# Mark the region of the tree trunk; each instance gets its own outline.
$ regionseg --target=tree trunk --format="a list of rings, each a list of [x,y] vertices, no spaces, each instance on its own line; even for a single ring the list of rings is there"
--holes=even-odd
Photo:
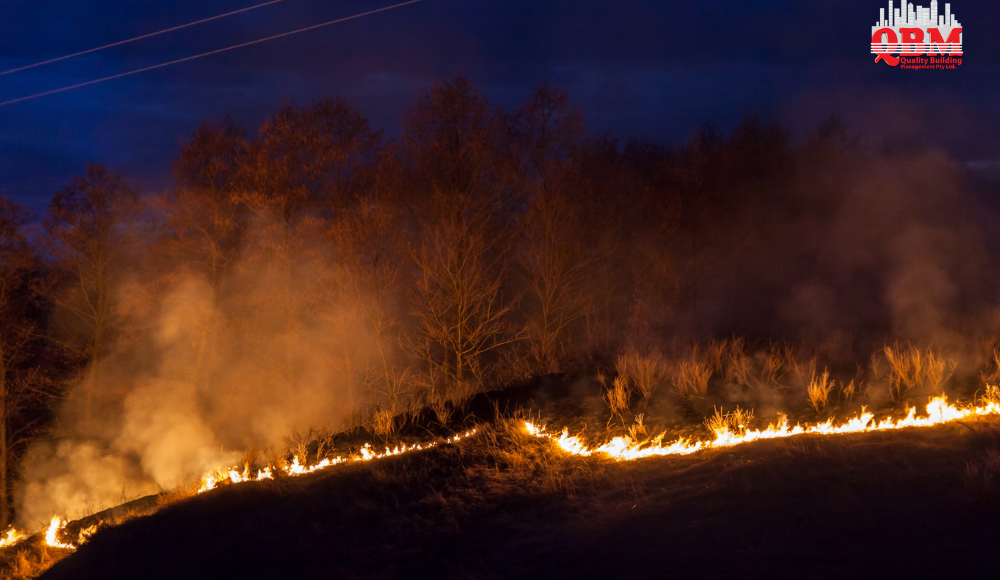
[[[8,477],[8,467],[7,410],[6,354],[1,343],[0,346],[0,529],[6,529],[9,524],[10,509],[9,502]]]

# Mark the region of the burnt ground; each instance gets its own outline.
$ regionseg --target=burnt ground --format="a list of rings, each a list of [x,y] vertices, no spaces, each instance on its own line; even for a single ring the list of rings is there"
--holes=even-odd
[[[613,578],[626,576],[688,578],[996,578],[999,570],[1000,427],[990,422],[957,423],[931,428],[836,436],[801,436],[692,455],[617,463],[606,459],[569,457],[545,441],[529,437],[512,421],[482,431],[471,440],[409,455],[333,469],[308,476],[227,487],[169,505],[159,511],[98,532],[87,544],[42,575],[45,580],[100,578],[193,579],[206,578]]]

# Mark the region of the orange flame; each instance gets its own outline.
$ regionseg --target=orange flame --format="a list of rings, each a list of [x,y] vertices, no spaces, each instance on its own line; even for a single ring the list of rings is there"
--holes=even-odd
[[[655,456],[690,454],[703,449],[728,447],[758,440],[788,437],[803,434],[833,434],[866,432],[937,425],[969,417],[1000,414],[1000,403],[986,402],[981,406],[957,407],[948,403],[945,395],[931,399],[926,407],[927,417],[916,417],[916,410],[911,408],[906,417],[897,421],[889,418],[877,423],[873,423],[874,415],[863,408],[861,414],[836,426],[833,418],[823,423],[804,427],[798,424],[791,428],[782,414],[776,424],[771,424],[764,430],[747,430],[741,433],[735,433],[724,427],[715,431],[715,439],[710,441],[694,441],[682,438],[667,444],[662,443],[665,432],[650,441],[640,442],[628,436],[617,437],[596,448],[589,447],[578,437],[570,435],[565,427],[559,435],[548,433],[544,428],[530,422],[525,422],[525,428],[532,435],[553,440],[561,448],[572,455],[588,456],[598,453],[605,454],[618,461],[624,461]]]
[[[77,541],[78,546],[83,544],[88,541],[93,534],[95,534],[98,529],[98,524],[94,524],[80,530]]]
[[[13,528],[10,528],[4,537],[0,538],[0,548],[8,547],[17,543],[27,535],[25,533]]]
[[[323,460],[316,464],[308,467],[301,465],[296,455],[291,464],[283,468],[283,472],[289,476],[302,475],[348,462],[369,461],[419,450],[428,449],[443,443],[455,443],[476,434],[476,428],[464,433],[453,436],[441,442],[398,446],[391,449],[387,448],[381,453],[374,451],[367,442],[356,455]],[[196,493],[202,493],[215,488],[219,483],[227,480],[232,484],[273,479],[274,475],[270,466],[256,472],[256,476],[250,477],[249,467],[245,466],[242,473],[233,468],[226,470],[221,469],[204,476],[202,485]],[[68,523],[59,516],[53,516],[45,534],[45,541],[48,546],[76,550],[77,546],[59,541],[58,535]],[[12,528],[6,532],[6,536],[0,538],[0,549],[14,545],[26,537],[25,533]],[[80,530],[77,544],[82,546],[97,530],[97,524]]]
[[[361,447],[356,455],[346,457],[338,456],[332,459],[326,458],[311,466],[302,465],[298,456],[294,456],[290,465],[280,469],[288,476],[298,476],[321,470],[333,466],[351,462],[369,461],[410,452],[429,449],[442,443],[436,442],[430,442],[425,444],[403,445],[392,448],[386,448],[382,453],[374,451],[369,443]],[[214,489],[218,483],[228,480],[231,484],[236,484],[251,481],[260,481],[264,479],[273,479],[271,466],[259,471],[255,477],[250,477],[246,466],[241,474],[234,468],[227,470],[218,470],[205,476],[203,485],[196,493],[201,493]],[[454,443],[471,436],[476,433],[476,428],[464,433],[456,435],[444,440],[443,443]]]
[[[45,541],[48,546],[65,549],[75,550],[76,546],[66,543],[65,544],[60,542],[57,536],[60,531],[66,526],[67,522],[63,520],[60,516],[53,516],[45,536]]]

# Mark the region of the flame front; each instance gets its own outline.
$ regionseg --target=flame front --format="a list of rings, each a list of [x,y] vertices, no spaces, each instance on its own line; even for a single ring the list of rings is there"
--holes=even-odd
[[[45,541],[48,546],[65,549],[75,550],[77,548],[74,545],[66,543],[61,543],[58,538],[58,533],[68,524],[59,516],[53,516],[45,536]]]
[[[318,463],[308,467],[301,465],[298,456],[294,457],[292,463],[282,469],[285,475],[292,476],[308,474],[332,466],[350,462],[369,461],[435,447],[442,442],[431,442],[426,444],[402,445],[376,453],[367,442],[356,455],[324,459]],[[242,473],[235,468],[219,470],[204,476],[202,485],[196,493],[201,493],[214,489],[219,483],[227,481],[231,484],[237,484],[249,481],[258,481],[275,478],[271,467],[260,469],[254,477],[249,474],[249,466],[244,466]],[[59,516],[53,516],[45,534],[45,543],[52,547],[74,550],[88,540],[98,529],[97,524],[80,530],[77,545],[59,542],[58,535],[68,524]],[[10,528],[0,540],[0,549],[14,545],[27,537],[26,533]],[[455,443],[476,434],[476,428],[446,439],[442,443]]]
[[[948,403],[945,395],[931,399],[926,408],[926,416],[916,417],[916,409],[911,408],[903,419],[895,420],[889,417],[875,424],[874,415],[863,408],[860,414],[836,425],[833,419],[809,426],[789,426],[786,416],[780,415],[778,421],[765,429],[734,432],[724,427],[714,431],[715,438],[707,442],[683,438],[664,444],[665,432],[652,439],[640,442],[628,436],[616,437],[598,447],[590,447],[577,436],[571,436],[566,427],[558,435],[547,432],[545,428],[532,422],[524,422],[525,430],[533,436],[550,439],[566,452],[580,456],[604,454],[619,462],[655,456],[686,455],[705,449],[729,447],[758,440],[789,437],[802,434],[836,434],[868,432],[917,427],[927,427],[971,417],[1000,414],[1000,403],[985,400],[983,405],[958,407]],[[311,466],[303,466],[297,456],[281,470],[286,476],[303,475],[344,463],[368,461],[431,448],[444,443],[455,443],[477,433],[474,429],[439,442],[399,446],[379,452],[374,451],[370,444],[364,444],[355,455],[325,459]],[[218,470],[205,476],[198,494],[214,489],[220,483],[236,484],[274,478],[271,466],[260,470],[252,477],[247,466],[241,472],[236,469]],[[58,536],[67,524],[60,516],[53,516],[45,534],[45,543],[52,547],[75,550],[75,544],[59,542]],[[26,533],[10,528],[0,540],[0,548],[12,546],[27,537]],[[97,529],[96,525],[81,530],[77,544],[83,544]]]
[[[649,441],[639,442],[627,436],[617,437],[596,448],[589,447],[578,437],[570,435],[565,427],[559,435],[549,433],[542,427],[530,422],[524,422],[528,433],[538,437],[551,439],[563,450],[574,455],[587,456],[599,453],[620,461],[632,460],[646,457],[690,454],[703,449],[728,447],[763,439],[783,438],[803,434],[837,434],[867,432],[917,427],[927,427],[974,416],[1000,414],[1000,404],[989,402],[977,407],[957,407],[948,403],[945,395],[931,399],[926,407],[927,417],[917,417],[915,408],[911,408],[906,417],[897,421],[889,418],[874,424],[874,415],[863,408],[861,414],[838,425],[831,419],[823,423],[805,427],[798,424],[790,428],[786,417],[781,415],[776,424],[771,424],[764,430],[747,430],[741,433],[735,433],[726,428],[714,431],[715,439],[710,441],[694,441],[682,438],[667,444],[663,443],[664,433]]]
[[[8,547],[18,542],[26,536],[24,532],[11,528],[6,533],[0,540],[0,548]]]
[[[351,462],[369,461],[421,450],[429,449],[440,444],[439,442],[430,442],[425,444],[402,445],[391,448],[385,448],[383,452],[376,452],[368,442],[359,449],[357,454],[344,457],[326,458],[311,466],[302,465],[298,456],[294,456],[292,462],[281,469],[286,476],[297,476],[315,472],[326,468]],[[235,484],[251,481],[260,481],[266,479],[273,479],[273,474],[271,466],[259,471],[255,477],[251,477],[249,473],[249,467],[245,466],[242,474],[234,468],[227,470],[218,470],[203,477],[203,484],[197,493],[202,493],[213,489],[221,482],[226,481]],[[455,443],[476,434],[476,428],[464,433],[455,435],[443,441],[443,443]]]

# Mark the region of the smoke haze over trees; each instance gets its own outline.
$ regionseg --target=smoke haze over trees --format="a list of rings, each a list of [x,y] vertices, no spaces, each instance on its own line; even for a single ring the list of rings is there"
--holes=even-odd
[[[204,122],[173,162],[175,186],[161,196],[142,191],[111,168],[95,164],[56,195],[36,226],[23,209],[0,199],[0,398],[3,519],[12,515],[9,499],[17,497],[17,518],[26,523],[95,506],[94,489],[113,499],[125,485],[151,492],[187,481],[244,449],[279,445],[295,431],[315,427],[342,428],[425,405],[445,416],[450,400],[533,375],[591,370],[611,363],[619,352],[682,349],[694,342],[743,335],[752,346],[781,341],[807,345],[829,361],[852,363],[886,341],[899,340],[960,350],[999,330],[992,217],[957,164],[934,150],[877,151],[858,141],[834,118],[798,144],[779,126],[751,117],[726,136],[707,126],[678,146],[586,134],[584,118],[561,89],[544,83],[516,109],[497,107],[466,77],[438,83],[415,96],[399,139],[388,139],[351,105],[337,98],[279,109],[254,130],[226,120]]]

